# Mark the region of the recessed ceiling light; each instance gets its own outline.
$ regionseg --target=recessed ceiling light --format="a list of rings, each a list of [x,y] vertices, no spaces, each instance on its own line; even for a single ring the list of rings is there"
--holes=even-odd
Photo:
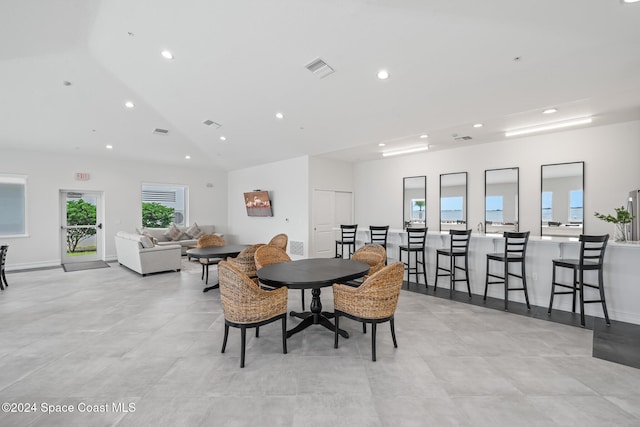
[[[557,112],[558,110],[555,108],[550,108],[545,110],[544,109],[543,114],[552,114]]]
[[[192,158],[191,157],[190,155],[186,155],[185,158],[186,159],[188,160]]]
[[[225,141],[226,141],[227,138],[224,136],[220,136],[220,140]]]
[[[129,101],[128,101],[124,103],[127,108],[134,108],[135,104],[133,102]]]
[[[170,59],[168,60],[174,59],[174,57],[172,53],[168,50],[163,50],[161,53],[161,55],[166,59]]]
[[[551,123],[549,124],[520,129],[508,131],[504,132],[506,137],[522,135],[539,132],[558,129],[585,124],[588,124],[592,122],[592,117],[587,117],[561,122]]]
[[[640,0],[623,0],[623,3],[635,3],[639,1],[640,1]]]
[[[113,147],[112,145],[106,145],[105,148],[110,150],[114,148]]]
[[[282,119],[284,118],[284,114],[280,112],[279,112],[275,114],[275,117],[278,119]]]
[[[382,80],[385,80],[389,78],[389,72],[386,70],[380,70],[377,75],[378,78]]]
[[[428,135],[427,134],[423,134],[419,136],[421,137],[419,138],[423,139],[428,138]]]
[[[383,147],[387,144],[383,143],[379,143],[378,145],[379,147]]]
[[[475,128],[479,128],[483,127],[483,124],[481,123],[477,123],[472,126]]]

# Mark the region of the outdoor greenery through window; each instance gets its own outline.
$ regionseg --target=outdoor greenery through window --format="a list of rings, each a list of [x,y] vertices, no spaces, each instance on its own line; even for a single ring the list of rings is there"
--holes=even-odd
[[[26,235],[26,190],[27,178],[23,176],[7,175],[0,175],[0,236],[13,236]]]
[[[186,213],[186,203],[187,187],[178,185],[152,184],[142,184],[142,227],[158,228],[167,227],[172,223],[179,225],[186,225],[187,218]]]

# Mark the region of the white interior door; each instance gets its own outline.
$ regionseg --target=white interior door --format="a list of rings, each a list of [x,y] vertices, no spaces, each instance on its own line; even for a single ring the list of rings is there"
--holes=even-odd
[[[102,209],[102,192],[89,192],[67,191],[62,190],[60,194],[61,218],[61,258],[62,264],[77,262],[95,261],[103,259],[102,253],[103,248]]]
[[[337,234],[336,231],[340,224],[351,224],[353,220],[353,197],[351,192],[338,192],[330,190],[314,190],[312,201],[312,211],[313,231],[312,235],[313,243],[313,257],[331,258],[335,256],[335,242]]]

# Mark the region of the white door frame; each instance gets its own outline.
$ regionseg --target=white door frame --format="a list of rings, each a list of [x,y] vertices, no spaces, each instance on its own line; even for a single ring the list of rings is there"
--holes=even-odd
[[[103,214],[104,209],[103,204],[104,194],[102,191],[80,190],[60,190],[60,194],[59,198],[60,202],[60,237],[61,259],[62,264],[93,261],[100,260],[104,260],[104,243]],[[74,194],[85,195],[95,197],[96,201],[96,223],[88,226],[81,226],[95,229],[96,250],[95,254],[72,256],[67,256],[67,248],[66,237],[68,228],[78,228],[73,226],[68,226],[66,220],[67,216],[66,213],[67,199],[69,194]]]

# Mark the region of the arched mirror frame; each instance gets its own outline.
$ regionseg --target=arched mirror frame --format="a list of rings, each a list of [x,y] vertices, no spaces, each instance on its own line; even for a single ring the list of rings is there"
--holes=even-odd
[[[585,234],[584,223],[584,211],[585,189],[584,166],[584,161],[570,162],[541,165],[540,184],[540,236],[547,236],[577,237],[581,234]],[[564,217],[558,218],[554,215],[552,218],[553,221],[545,220],[544,210],[547,203],[543,195],[545,191],[545,168],[566,166],[568,165],[580,165],[581,172],[581,176],[578,180],[582,187],[582,220],[579,225],[573,225],[569,217],[571,214],[570,197],[568,194],[566,203],[567,211],[566,220]],[[551,204],[551,210],[553,215],[554,210],[553,206],[558,206],[552,199]],[[553,226],[548,223],[553,223]],[[547,223],[546,227],[543,225]],[[555,220],[560,219],[560,221]]]
[[[410,226],[425,227],[426,225],[426,176],[412,176],[403,178],[403,228],[412,227]],[[419,213],[417,216],[413,215],[414,210],[414,206],[420,208],[419,211],[422,211],[422,220]],[[422,207],[415,203],[415,201],[419,201],[421,198],[423,202]],[[422,189],[420,189],[420,184],[422,184]]]
[[[512,168],[502,168],[485,170],[485,199],[484,210],[485,214],[484,219],[484,231],[487,233],[501,233],[505,231],[512,231],[519,232],[519,167],[514,167]],[[489,184],[489,173],[494,172],[503,173],[505,174],[512,170],[515,174],[515,194],[510,203],[505,203],[503,194],[502,216],[503,214],[502,220],[495,222],[497,221],[487,219],[487,198],[490,197],[488,188]],[[505,207],[508,205],[513,206],[514,212],[512,215],[508,215],[509,210]],[[504,181],[507,184],[512,182],[510,181]],[[492,192],[491,196],[498,195]]]
[[[440,231],[447,231],[451,229],[455,229],[464,230],[468,229],[468,210],[467,206],[468,194],[468,176],[467,172],[460,172],[454,173],[441,174],[440,177],[439,211]],[[443,194],[443,178],[453,176],[456,175],[464,175],[464,192],[462,204],[462,220],[452,219],[448,219],[446,223],[443,223],[443,214],[442,216],[443,208],[442,204]]]

